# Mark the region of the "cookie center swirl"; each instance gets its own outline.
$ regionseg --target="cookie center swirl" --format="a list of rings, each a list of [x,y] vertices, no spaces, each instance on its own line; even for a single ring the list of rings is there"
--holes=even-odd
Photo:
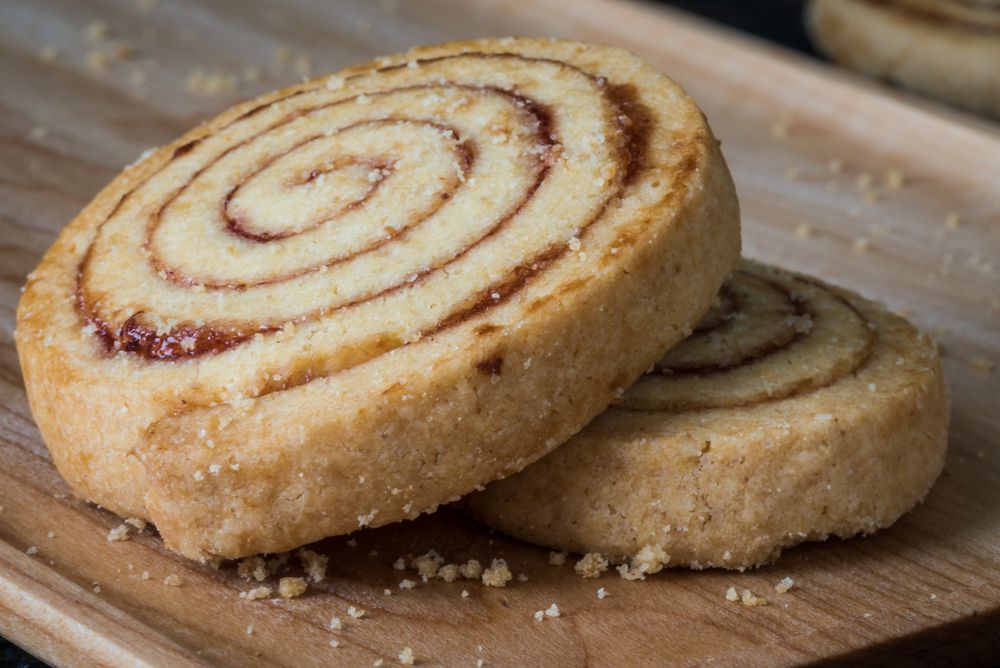
[[[751,267],[735,272],[726,285],[721,307],[709,312],[703,322],[710,323],[671,351],[625,395],[619,406],[630,410],[671,412],[751,405],[787,397],[829,385],[860,367],[871,353],[875,336],[862,316],[842,298],[821,285]]]
[[[175,359],[220,351],[294,327],[341,334],[341,345],[379,351],[456,324],[475,313],[503,302],[564,253],[570,241],[581,238],[623,187],[635,161],[633,124],[606,83],[562,62],[505,54],[466,54],[386,68],[347,79],[316,82],[217,126],[150,167],[98,228],[79,271],[78,298],[81,311],[111,352],[126,351],[151,359]]]

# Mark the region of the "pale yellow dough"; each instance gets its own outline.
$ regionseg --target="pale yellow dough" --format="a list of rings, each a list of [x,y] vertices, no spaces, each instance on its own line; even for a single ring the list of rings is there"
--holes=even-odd
[[[582,553],[601,552],[618,561],[656,548],[669,555],[668,566],[744,568],[771,562],[784,548],[807,541],[872,532],[891,524],[921,500],[944,467],[949,405],[935,344],[900,317],[855,294],[773,268],[746,262],[724,286],[719,300],[696,334],[674,349],[614,405],[563,446],[519,474],[493,484],[464,502],[475,517],[510,535],[556,549]]]
[[[242,103],[126,169],[65,229],[29,279],[18,310],[17,344],[32,410],[58,470],[77,494],[121,514],[153,520],[169,547],[195,559],[283,551],[314,540],[416,516],[530,464],[578,431],[698,321],[739,256],[738,205],[728,170],[702,113],[676,84],[623,49],[564,41],[506,39],[452,43],[385,58]]]

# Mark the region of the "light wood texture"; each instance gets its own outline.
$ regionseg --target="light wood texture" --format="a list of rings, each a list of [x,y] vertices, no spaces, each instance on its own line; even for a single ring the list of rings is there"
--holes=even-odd
[[[929,660],[946,657],[984,660],[1000,650],[1000,375],[987,366],[1000,360],[1000,138],[988,125],[924,110],[831,70],[654,8],[592,0],[482,3],[293,1],[254,11],[241,2],[159,1],[148,10],[131,1],[4,0],[0,13],[0,365],[0,632],[53,663],[68,665],[370,665],[380,657],[390,666],[404,646],[411,646],[419,665],[541,665],[788,664],[848,654],[854,659],[904,655]],[[670,571],[635,584],[607,574],[600,580],[582,580],[568,566],[549,566],[546,551],[493,535],[453,512],[358,534],[354,549],[341,537],[316,547],[330,556],[329,578],[300,599],[250,603],[237,597],[248,586],[229,564],[219,572],[191,565],[166,551],[155,536],[108,544],[105,537],[118,518],[67,496],[29,416],[12,339],[17,289],[59,230],[125,163],[234,101],[297,79],[294,64],[277,64],[273,50],[282,45],[309,56],[315,74],[416,44],[453,38],[512,33],[569,36],[629,46],[680,81],[701,104],[722,141],[741,195],[747,254],[813,273],[889,303],[941,338],[953,400],[951,448],[945,473],[924,504],[891,529],[872,537],[792,549],[776,565],[750,573]],[[434,548],[451,561],[503,557],[530,580],[491,590],[476,582],[432,583],[401,591],[394,559]],[[138,57],[98,73],[86,65],[87,53],[108,43],[87,43],[84,27],[98,18],[109,24],[113,38],[136,45]],[[239,74],[249,65],[260,68],[261,80],[220,96],[193,96],[185,82],[195,68]],[[750,609],[723,597],[730,584],[766,596],[772,604]],[[898,192],[882,187],[882,173],[897,168],[907,181]],[[879,201],[867,204],[856,181],[872,173]],[[532,613],[558,602],[562,616],[536,623]],[[780,596],[771,587],[787,574],[799,584]],[[59,49],[54,64],[38,57],[45,44]],[[369,611],[361,621],[346,616],[349,604]],[[944,226],[951,211],[961,216],[957,230]],[[334,615],[344,620],[344,631],[326,629]],[[163,585],[170,573],[182,577],[180,588]],[[795,235],[808,224],[808,239]]]

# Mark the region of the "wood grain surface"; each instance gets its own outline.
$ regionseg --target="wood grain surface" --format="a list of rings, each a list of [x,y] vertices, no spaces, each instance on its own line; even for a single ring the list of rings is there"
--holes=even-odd
[[[834,657],[848,662],[903,657],[928,663],[985,662],[1000,655],[1000,384],[994,365],[1000,358],[1000,137],[990,126],[918,107],[824,67],[655,8],[596,0],[521,2],[331,2],[300,0],[256,8],[242,1],[1,0],[0,16],[0,505],[0,632],[50,662],[63,665],[350,665],[395,664],[404,647],[412,648],[418,665],[491,666],[604,666],[688,664],[781,665]],[[452,511],[389,527],[322,542],[315,549],[330,556],[328,577],[299,599],[247,602],[238,595],[250,587],[229,563],[220,570],[194,566],[166,551],[155,535],[108,543],[117,517],[68,496],[41,443],[27,406],[12,337],[19,287],[55,236],[100,187],[146,148],[167,141],[240,98],[414,44],[497,34],[543,34],[609,42],[631,48],[677,79],[700,102],[721,140],[741,194],[747,254],[813,273],[889,303],[941,339],[953,400],[951,446],[945,473],[924,504],[892,528],[874,536],[789,550],[776,565],[748,573],[668,571],[640,582],[580,579],[568,565],[550,566],[547,552],[491,533]],[[432,581],[403,591],[393,561],[433,548],[450,561],[502,557],[529,579],[498,589],[467,581]],[[770,605],[746,608],[723,597],[730,585],[767,597]],[[532,615],[556,602],[562,615],[539,622]],[[798,583],[789,593],[775,594],[773,584],[788,575]],[[346,615],[351,605],[368,611],[360,620]],[[327,628],[333,615],[344,620],[339,632]],[[163,583],[170,574],[179,576],[180,587]]]

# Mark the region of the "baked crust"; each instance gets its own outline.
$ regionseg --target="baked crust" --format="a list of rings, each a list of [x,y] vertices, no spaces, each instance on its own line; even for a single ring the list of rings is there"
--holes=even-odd
[[[662,550],[674,566],[745,568],[773,561],[783,549],[803,542],[870,532],[888,526],[922,499],[944,466],[949,405],[935,344],[903,319],[850,292],[766,266],[746,262],[723,287],[721,303],[693,336],[677,347],[609,409],[567,443],[515,476],[496,482],[463,502],[474,517],[510,535],[549,547],[581,553],[601,552],[616,560]]]
[[[119,513],[153,520],[168,546],[192,558],[278,552],[327,536],[417,516],[494,479],[516,472],[577,432],[697,321],[739,256],[738,205],[729,173],[702,113],[677,85],[622,49],[562,41],[507,39],[449,43],[375,61],[238,105],[126,169],[65,229],[30,277],[18,308],[17,344],[33,414],[59,471],[77,494]]]
[[[816,44],[833,59],[849,67],[951,102],[967,109],[1000,119],[1000,5],[993,0],[812,0],[807,9],[806,22]]]

